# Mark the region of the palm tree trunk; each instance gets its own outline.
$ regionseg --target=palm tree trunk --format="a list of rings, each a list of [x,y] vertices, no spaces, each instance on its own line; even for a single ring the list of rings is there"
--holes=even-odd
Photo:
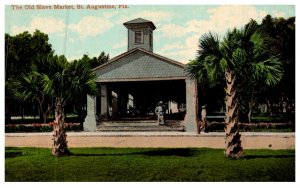
[[[239,133],[239,129],[237,121],[238,115],[237,101],[235,85],[235,76],[234,72],[230,70],[226,70],[225,74],[226,82],[226,95],[225,102],[226,106],[225,119],[225,131],[226,135],[225,142],[225,155],[226,157],[235,158],[239,158],[243,153],[243,148],[241,147],[241,143],[240,139],[241,135]]]
[[[39,104],[39,109],[40,119],[42,119],[44,124],[45,123],[47,122],[47,118],[48,114],[44,112],[43,106],[41,105],[43,105],[40,101]]]
[[[248,123],[251,123],[252,117],[252,113],[255,101],[254,103],[254,88],[253,88],[251,93],[251,97],[249,102],[248,103],[248,116],[247,114],[248,118]]]
[[[252,116],[252,108],[250,106],[251,105],[249,101],[249,107],[249,108],[247,116],[248,116],[248,123],[252,123],[251,122],[252,117],[251,119]]]
[[[53,127],[53,141],[52,154],[56,156],[60,156],[69,154],[69,151],[67,147],[67,142],[66,137],[67,137],[66,133],[64,129],[64,115],[63,102],[61,97],[57,97],[55,103],[55,124]]]

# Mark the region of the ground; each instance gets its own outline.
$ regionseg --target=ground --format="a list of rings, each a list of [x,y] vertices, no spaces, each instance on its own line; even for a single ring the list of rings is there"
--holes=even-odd
[[[159,147],[168,148],[199,148],[203,147],[214,148],[224,148],[224,143],[225,133],[202,133],[200,134],[184,132],[105,132],[82,132],[78,133],[74,132],[67,132],[68,147],[114,147],[118,148],[120,147],[151,148],[149,147],[155,148]],[[246,149],[295,149],[295,133],[258,133],[250,132],[248,133],[241,133],[242,146]],[[5,147],[41,147],[52,148],[52,133],[5,133]]]
[[[225,158],[222,149],[192,148],[91,148],[71,148],[72,155],[70,156],[57,158],[52,156],[49,148],[13,148],[7,147],[5,150],[5,181],[100,181],[164,181],[182,181],[186,182],[193,181],[197,182],[214,181],[295,181],[295,150],[245,150],[245,157],[238,160],[233,160]]]

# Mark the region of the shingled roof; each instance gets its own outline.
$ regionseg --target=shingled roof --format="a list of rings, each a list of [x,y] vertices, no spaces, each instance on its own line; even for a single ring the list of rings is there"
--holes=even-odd
[[[156,29],[155,25],[151,21],[143,19],[144,18],[139,18],[123,23],[124,26],[128,28],[129,26],[139,24],[144,24],[142,23],[147,24],[152,28],[150,29],[154,30]]]
[[[110,60],[106,63],[95,68],[94,70],[97,76],[97,82],[107,82],[122,81],[157,80],[164,80],[185,79],[184,68],[184,64],[164,57],[154,53],[148,51],[141,48],[135,48],[116,57]]]

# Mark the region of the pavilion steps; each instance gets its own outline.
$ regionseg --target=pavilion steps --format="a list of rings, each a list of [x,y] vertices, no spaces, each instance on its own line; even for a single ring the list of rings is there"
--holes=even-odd
[[[180,132],[184,131],[184,128],[180,121],[176,120],[167,120],[165,124],[166,125],[157,125],[157,121],[155,120],[148,120],[128,121],[124,121],[121,120],[117,121],[104,121],[97,124],[97,131],[102,132],[119,132],[117,131],[124,132],[162,132],[173,131]]]

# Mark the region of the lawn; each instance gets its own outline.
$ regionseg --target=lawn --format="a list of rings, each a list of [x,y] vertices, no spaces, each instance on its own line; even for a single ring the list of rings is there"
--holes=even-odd
[[[185,148],[181,149],[169,148],[126,148],[122,149],[114,148],[71,148],[72,156],[53,158],[49,149],[25,148],[5,148],[5,181],[44,181],[48,182],[57,181],[103,181],[107,182],[118,181],[135,181],[176,182],[181,181],[185,182],[228,181],[295,181],[295,150],[245,150],[245,155],[243,159],[235,160],[228,159],[223,156],[223,151],[219,149],[195,148]]]

